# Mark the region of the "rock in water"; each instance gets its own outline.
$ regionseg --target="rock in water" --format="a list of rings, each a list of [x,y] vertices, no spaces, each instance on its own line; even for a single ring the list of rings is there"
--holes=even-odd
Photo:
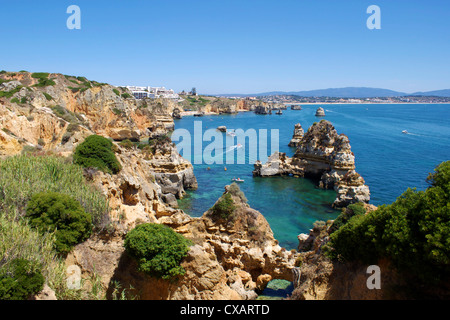
[[[217,130],[221,132],[226,132],[227,130],[226,126],[220,126],[216,128],[218,129]]]
[[[299,123],[295,125],[293,137],[288,146],[293,147],[297,147],[304,135],[304,131],[300,123]]]
[[[333,204],[334,207],[343,207],[356,202],[361,202],[368,203],[370,199],[370,191],[364,180],[355,170],[355,157],[351,150],[349,140],[347,136],[343,134],[338,135],[332,124],[329,121],[323,120],[318,123],[313,124],[297,144],[297,150],[292,158],[287,157],[285,153],[275,153],[269,157],[268,161],[264,165],[259,161],[255,162],[253,176],[265,176],[288,175],[307,176],[319,178],[319,187],[326,189],[333,189],[339,194]]]
[[[325,116],[325,113],[323,108],[319,107],[316,112],[315,116]]]

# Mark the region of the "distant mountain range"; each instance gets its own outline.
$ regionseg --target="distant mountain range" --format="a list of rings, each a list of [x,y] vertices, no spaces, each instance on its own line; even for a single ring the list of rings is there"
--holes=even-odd
[[[343,88],[334,88],[304,91],[289,92],[277,91],[254,94],[224,94],[220,96],[233,96],[237,97],[258,96],[283,95],[294,95],[306,97],[325,97],[348,98],[362,98],[385,97],[413,96],[431,96],[450,97],[450,89],[439,90],[424,92],[407,93],[395,91],[387,89],[363,87],[347,87]]]

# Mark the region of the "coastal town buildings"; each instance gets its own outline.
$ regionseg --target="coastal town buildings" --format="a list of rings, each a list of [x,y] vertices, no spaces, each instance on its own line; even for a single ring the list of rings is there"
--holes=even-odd
[[[136,99],[143,99],[147,98],[152,99],[159,98],[163,98],[176,100],[180,99],[179,94],[175,93],[173,89],[167,89],[164,87],[153,87],[149,86],[145,87],[137,86],[127,86],[127,90],[128,88],[132,93]]]

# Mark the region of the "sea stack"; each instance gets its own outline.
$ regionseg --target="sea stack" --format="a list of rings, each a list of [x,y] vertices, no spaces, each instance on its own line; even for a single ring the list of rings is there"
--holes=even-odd
[[[227,130],[226,126],[219,126],[218,128],[217,126],[217,130],[221,132],[227,132]]]
[[[321,107],[319,107],[316,112],[315,116],[322,117],[320,116],[325,116],[325,113],[323,108]]]
[[[287,157],[285,153],[276,153],[270,156],[267,162],[263,164],[259,161],[255,162],[253,176],[260,176],[293,175],[304,177],[311,177],[319,180],[319,187],[326,189],[334,189],[337,193],[337,197],[333,204],[333,207],[344,207],[350,204],[358,202],[368,203],[370,199],[370,191],[364,180],[355,170],[355,158],[350,146],[349,140],[347,136],[343,134],[338,135],[334,127],[329,121],[323,120],[312,125],[298,143],[297,150],[292,158]]]
[[[288,146],[293,147],[297,147],[299,144],[304,135],[304,131],[300,123],[299,123],[295,125],[293,137],[289,143]]]

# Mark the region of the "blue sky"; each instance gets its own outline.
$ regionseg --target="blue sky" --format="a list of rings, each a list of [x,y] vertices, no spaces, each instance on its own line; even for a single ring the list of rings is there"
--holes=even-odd
[[[166,86],[179,91],[196,87],[200,93],[209,94],[232,93],[255,93],[278,90],[293,91],[352,86],[378,87],[407,92],[424,91],[450,88],[450,1],[434,0],[371,0],[328,0],[238,0],[158,0],[70,0],[44,1],[27,0],[7,1],[1,0],[0,27],[2,38],[0,50],[0,69],[11,71],[43,71],[85,76],[90,79],[117,85],[141,85]],[[81,8],[81,30],[70,30],[66,28],[67,6],[75,4]],[[367,7],[374,4],[381,8],[381,30],[370,30],[366,27]]]

